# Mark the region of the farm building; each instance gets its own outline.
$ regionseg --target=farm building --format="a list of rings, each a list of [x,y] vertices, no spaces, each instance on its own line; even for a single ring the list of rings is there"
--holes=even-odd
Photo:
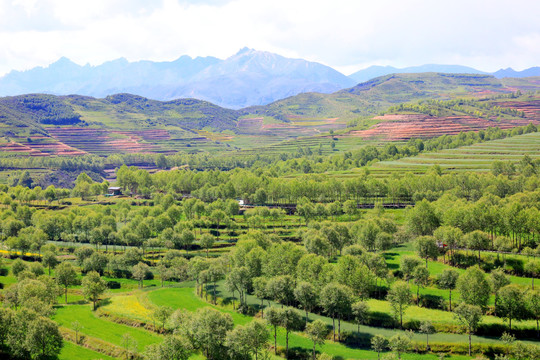
[[[108,196],[117,196],[122,195],[121,187],[109,187],[108,190]]]

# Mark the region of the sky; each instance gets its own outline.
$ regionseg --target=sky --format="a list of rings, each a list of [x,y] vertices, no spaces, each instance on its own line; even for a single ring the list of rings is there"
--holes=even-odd
[[[37,66],[46,66],[64,56],[81,65],[87,64],[96,65],[122,57],[131,60],[171,61],[183,55],[227,58],[246,46],[253,49],[274,52],[284,56],[319,62],[348,74],[371,65],[389,65],[400,67],[428,64],[453,64],[466,65],[485,71],[495,71],[501,68],[511,67],[517,70],[540,65],[540,0],[456,0],[448,1],[426,0],[269,0],[0,0],[0,76],[12,70],[24,70]]]

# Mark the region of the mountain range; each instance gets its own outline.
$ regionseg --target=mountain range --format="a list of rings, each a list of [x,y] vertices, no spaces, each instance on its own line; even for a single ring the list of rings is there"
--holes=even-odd
[[[349,75],[349,77],[359,83],[367,81],[377,77],[392,74],[421,73],[427,73],[431,72],[436,73],[459,74],[481,74],[492,75],[498,78],[512,77],[516,78],[540,76],[540,67],[533,67],[521,71],[517,71],[511,68],[501,69],[495,72],[490,73],[475,69],[470,67],[458,65],[449,65],[428,64],[424,65],[401,68],[397,68],[390,66],[372,66]]]
[[[195,58],[184,56],[172,62],[155,62],[147,61],[129,62],[125,59],[110,61],[98,66],[79,66],[65,57],[45,68],[39,67],[24,72],[12,71],[0,79],[0,96],[18,95],[28,93],[46,93],[60,95],[75,94],[100,97],[118,93],[130,93],[162,101],[183,98],[193,98],[209,101],[224,107],[236,109],[252,105],[261,105],[304,92],[331,93],[355,84],[354,80],[327,66],[321,64],[300,59],[290,59],[276,54],[244,48],[224,61],[213,57]]]
[[[488,73],[465,66],[432,64],[403,68],[397,68],[389,66],[372,66],[347,76],[330,67],[301,59],[291,59],[273,53],[245,48],[234,55],[224,60],[213,57],[200,57],[192,58],[185,55],[173,61],[165,62],[142,61],[130,62],[123,58],[112,61],[96,66],[87,65],[81,66],[64,57],[47,67],[38,67],[25,71],[13,71],[0,78],[0,96],[10,96],[31,93],[43,93],[59,95],[75,94],[102,98],[112,94],[123,93],[130,93],[157,100],[165,101],[182,98],[193,98],[208,101],[225,108],[238,109],[250,106],[264,105],[303,93],[314,93],[329,94],[381,76],[399,73],[433,73],[488,74],[499,78],[540,76],[540,67],[535,67],[521,71],[516,71],[510,68]]]

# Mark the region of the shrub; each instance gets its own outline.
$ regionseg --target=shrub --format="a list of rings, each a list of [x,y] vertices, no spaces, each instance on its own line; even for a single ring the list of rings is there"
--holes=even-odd
[[[107,288],[112,289],[119,289],[121,288],[121,284],[119,282],[115,281],[107,281]]]

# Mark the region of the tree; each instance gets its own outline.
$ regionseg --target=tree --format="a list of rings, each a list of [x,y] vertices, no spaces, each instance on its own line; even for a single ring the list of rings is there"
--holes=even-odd
[[[44,274],[44,269],[40,262],[34,262],[30,264],[29,269],[35,276],[36,277],[38,277]]]
[[[45,251],[43,255],[42,260],[42,264],[48,268],[49,277],[51,274],[51,268],[55,268],[58,264],[59,262],[56,256],[53,252],[49,251]]]
[[[171,315],[173,313],[173,309],[169,307],[165,306],[158,306],[154,311],[152,315],[152,318],[160,323],[162,332],[164,329],[165,331],[165,325],[168,319]],[[154,323],[154,328],[156,328],[155,324]]]
[[[58,324],[51,320],[43,317],[38,317],[28,325],[25,342],[25,346],[33,359],[45,359],[56,358],[59,354],[63,345],[63,338],[58,328]]]
[[[20,259],[15,259],[12,264],[11,269],[12,272],[15,277],[18,277],[19,274],[28,269],[28,265],[24,261]]]
[[[215,238],[213,235],[205,233],[206,234],[203,234],[199,242],[200,242],[200,246],[206,249],[206,255],[208,258],[209,254],[209,249],[212,248],[215,242]]]
[[[254,320],[246,325],[245,327],[249,335],[247,343],[250,347],[250,352],[254,355],[256,360],[258,359],[260,354],[267,348],[268,343],[269,333],[265,322],[260,320]]]
[[[139,288],[143,288],[143,282],[144,280],[147,276],[150,271],[150,270],[149,266],[142,262],[140,262],[132,268],[132,275],[134,279],[138,280],[139,286]]]
[[[281,276],[277,276],[269,279],[267,286],[267,290],[268,294],[273,300],[278,302],[283,305],[289,306],[294,299],[294,279],[289,275],[283,275]]]
[[[78,247],[75,251],[76,261],[78,266],[83,266],[84,261],[92,255],[95,251],[94,249],[88,246],[81,246],[83,247]]]
[[[377,352],[378,356],[378,360],[380,360],[380,353],[385,350],[388,346],[388,341],[384,336],[377,334],[375,336],[371,338],[371,346],[372,350]]]
[[[540,338],[540,329],[539,325],[540,319],[540,291],[536,290],[527,293],[526,302],[530,317],[536,321],[537,333],[537,337]]]
[[[429,283],[429,272],[427,268],[421,267],[417,267],[414,272],[413,276],[414,278],[414,282],[417,286],[417,297],[416,302],[418,306],[419,303],[419,292],[421,287],[425,287],[430,284]]]
[[[152,344],[148,346],[143,356],[145,360],[188,360],[191,356],[193,352],[190,344],[183,339],[177,336],[171,335],[167,335],[161,343],[157,344]]]
[[[457,283],[457,288],[461,295],[461,299],[467,304],[481,307],[482,309],[486,308],[488,303],[491,292],[491,287],[485,273],[477,266],[474,266],[469,268],[463,273],[460,276]]]
[[[79,336],[79,332],[81,331],[83,327],[81,323],[77,321],[75,321],[71,323],[71,327],[75,332],[75,342],[78,346],[80,343]]]
[[[497,312],[497,308],[499,297],[499,290],[504,287],[510,284],[510,280],[509,278],[500,267],[491,272],[489,276],[489,281],[490,279],[492,289],[495,295],[495,308]]]
[[[229,357],[227,358],[242,359],[252,359],[250,352],[250,348],[248,343],[250,334],[249,334],[244,326],[240,325],[228,332],[226,338],[225,345],[228,349]]]
[[[160,277],[161,283],[161,287],[163,287],[164,286],[164,282],[171,278],[171,274],[172,276],[171,272],[163,262],[164,261],[160,261],[158,265],[156,266],[156,270]]]
[[[223,346],[226,339],[227,332],[233,329],[233,321],[230,314],[225,314],[213,309],[206,307],[207,308],[198,309],[197,311],[189,323],[189,337],[191,338],[195,348],[202,350],[208,359],[214,359],[224,351]]]
[[[251,358],[253,354],[256,360],[257,360],[267,346],[268,342],[269,333],[265,322],[257,319],[243,326],[242,325],[238,326],[231,331],[227,333],[226,346],[229,348],[232,358],[240,358],[247,357]]]
[[[428,201],[424,199],[416,204],[413,208],[409,209],[406,220],[408,229],[415,235],[429,235],[433,234],[434,230],[438,228],[440,224],[440,220],[438,216],[437,216],[433,207]]]
[[[421,260],[419,258],[412,256],[406,256],[408,255],[401,257],[400,264],[400,268],[403,274],[404,278],[408,282],[413,277],[414,271],[421,264]]]
[[[411,301],[411,295],[410,290],[408,284],[402,281],[398,281],[393,283],[387,295],[387,299],[390,303],[396,317],[399,317],[400,321],[400,328],[404,327],[403,326],[403,313],[409,305]]]
[[[464,239],[466,244],[468,248],[474,250],[478,250],[478,262],[480,265],[481,259],[481,250],[487,249],[490,245],[490,239],[488,234],[480,230],[476,230],[472,232],[465,235]]]
[[[369,315],[369,306],[366,302],[362,301],[359,301],[353,304],[352,305],[352,315],[353,315],[358,326],[358,332],[360,332],[360,325],[366,323],[368,319]]]
[[[339,327],[338,332],[338,336],[340,341],[340,321],[343,315],[350,313],[352,298],[352,293],[349,287],[335,283],[330,283],[323,288],[320,292],[319,300],[321,305],[329,316],[333,319],[333,341],[335,341],[335,319],[338,318],[338,323]]]
[[[510,330],[512,330],[512,319],[522,319],[526,318],[526,310],[525,293],[518,285],[512,284],[503,287],[498,291],[499,299],[497,312],[498,316],[500,316],[508,320],[509,324]]]
[[[308,312],[312,311],[312,310],[317,304],[317,292],[312,284],[304,281],[299,282],[294,290],[294,294],[295,298],[300,304],[305,311],[306,321],[307,326],[309,319]]]
[[[168,163],[166,158],[164,154],[159,154],[155,161],[156,166],[161,169],[167,169],[168,167]]]
[[[430,350],[429,343],[429,335],[434,334],[436,331],[435,327],[434,327],[430,321],[423,321],[421,325],[419,330],[421,331],[419,332],[426,334],[426,350],[428,351]]]
[[[411,340],[410,337],[404,334],[397,334],[395,335],[389,339],[389,346],[391,350],[396,352],[398,356],[398,359],[401,359],[401,354],[409,349],[411,344]]]
[[[226,277],[226,285],[230,290],[234,291],[238,291],[239,295],[240,307],[245,303],[245,295],[251,283],[249,276],[249,270],[244,266],[237,268],[233,268]]]
[[[313,360],[317,359],[316,358],[316,345],[323,345],[327,336],[329,331],[325,323],[320,320],[315,320],[315,321],[306,325],[305,332],[308,336],[313,342]]]
[[[357,212],[358,211],[356,202],[352,200],[348,200],[343,203],[343,210],[345,214],[349,215],[349,218],[352,218]]]
[[[67,295],[68,287],[77,284],[77,275],[74,268],[70,263],[66,262],[62,262],[56,269],[55,276],[56,276],[56,280],[58,284],[64,287],[65,301],[67,305]]]
[[[184,229],[180,235],[180,241],[182,245],[182,247],[186,250],[186,254],[188,251],[191,246],[195,240],[195,235],[191,230],[187,229]]]
[[[121,345],[124,350],[125,358],[128,359],[133,359],[136,355],[138,350],[137,347],[138,347],[137,340],[129,333],[124,333],[121,340]]]
[[[459,273],[453,269],[445,269],[439,277],[438,282],[440,288],[442,289],[449,290],[449,311],[452,311],[452,292],[456,287],[457,281],[459,277]]]
[[[83,293],[86,298],[93,302],[93,309],[96,310],[96,305],[99,298],[106,290],[106,284],[104,280],[100,277],[99,273],[94,271],[90,271],[83,279],[82,284]]]
[[[276,356],[277,354],[277,328],[281,323],[282,319],[281,321],[283,311],[282,310],[275,307],[270,307],[269,309],[268,307],[266,314],[266,318],[268,322],[274,329],[274,350]]]
[[[454,309],[454,313],[457,320],[466,328],[469,338],[469,348],[468,353],[471,357],[472,344],[471,337],[476,330],[482,318],[482,310],[479,306],[463,303]]]
[[[377,223],[373,220],[366,220],[368,221],[363,221],[356,223],[354,229],[352,230],[355,234],[358,241],[365,247],[371,250],[375,250],[375,245],[377,237],[381,231],[381,230]]]
[[[299,329],[302,323],[301,316],[297,310],[290,308],[285,308],[282,313],[281,318],[281,326],[285,329],[286,333],[286,359],[288,359],[289,353],[289,335],[291,331]]]
[[[436,239],[432,236],[421,236],[416,239],[415,244],[417,252],[419,257],[425,259],[426,269],[428,266],[428,259],[433,258],[431,259],[436,259],[439,253],[439,249],[436,243]]]
[[[524,269],[526,273],[528,273],[531,277],[531,282],[532,290],[534,290],[534,278],[540,275],[540,261],[538,260],[529,260],[525,265]]]
[[[264,300],[266,300],[270,299],[267,290],[268,279],[265,277],[260,276],[262,277],[257,277],[253,279],[252,284],[253,282],[253,292],[256,297],[260,299],[261,299],[261,306],[260,306],[262,318],[264,318]]]
[[[104,255],[96,252],[93,252],[89,257],[84,260],[82,268],[84,272],[95,271],[99,273],[100,275],[104,275],[103,274],[108,262],[108,258]]]
[[[463,232],[459,228],[448,226],[443,226],[438,228],[434,232],[434,237],[440,242],[444,245],[448,246],[449,249],[452,256],[451,260],[454,265],[454,253],[456,248],[461,241],[463,236]]]

